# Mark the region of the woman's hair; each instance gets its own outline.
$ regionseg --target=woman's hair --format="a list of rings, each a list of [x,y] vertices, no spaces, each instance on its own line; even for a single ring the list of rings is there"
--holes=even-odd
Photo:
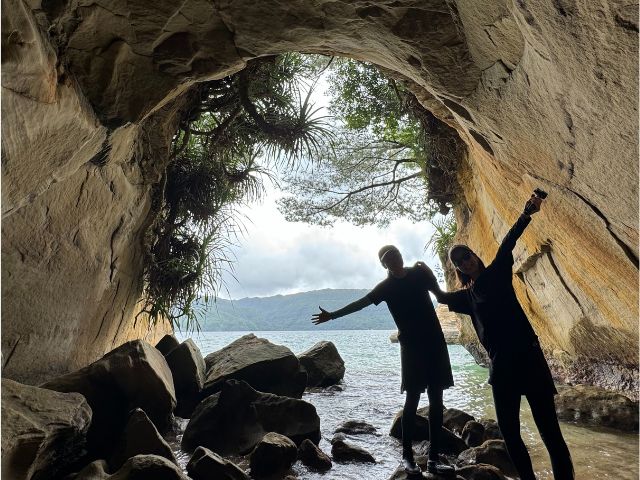
[[[480,270],[484,270],[485,266],[482,260],[467,246],[458,244],[453,246],[449,249],[448,256],[450,262],[454,269],[459,282],[463,288],[469,288],[473,282],[472,278],[468,275],[462,272],[457,268],[452,259],[452,255],[455,250],[466,250],[469,254],[474,255],[477,259],[480,266]]]

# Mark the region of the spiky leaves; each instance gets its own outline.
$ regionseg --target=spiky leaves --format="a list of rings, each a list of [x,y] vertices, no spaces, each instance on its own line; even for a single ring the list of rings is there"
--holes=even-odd
[[[176,328],[198,329],[198,312],[193,305],[199,297],[216,296],[222,287],[222,273],[233,269],[228,248],[238,237],[243,228],[238,216],[238,207],[259,198],[263,191],[263,179],[271,174],[258,162],[273,160],[291,162],[303,155],[313,155],[330,133],[309,100],[310,96],[301,94],[300,76],[311,74],[319,68],[317,64],[293,54],[277,57],[263,58],[250,63],[242,72],[222,79],[201,84],[193,90],[191,106],[186,112],[173,142],[172,158],[167,169],[161,210],[155,224],[145,267],[145,288],[142,311],[155,320],[162,317],[169,319]]]

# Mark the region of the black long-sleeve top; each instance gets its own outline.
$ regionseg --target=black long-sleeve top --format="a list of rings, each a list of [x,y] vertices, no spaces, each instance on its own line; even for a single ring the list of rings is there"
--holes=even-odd
[[[517,241],[532,219],[526,215],[521,215],[504,238],[493,260],[478,277],[470,288],[443,294],[441,301],[447,304],[451,311],[470,315],[480,341],[488,353],[493,365],[502,357],[511,361],[516,353],[537,342],[537,337],[517,299],[512,283],[512,267],[514,263],[512,251]]]

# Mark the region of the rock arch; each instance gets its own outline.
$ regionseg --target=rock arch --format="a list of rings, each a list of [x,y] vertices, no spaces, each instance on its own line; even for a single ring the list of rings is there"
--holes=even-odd
[[[458,131],[470,150],[459,178],[465,195],[458,210],[462,239],[489,257],[533,188],[539,185],[550,193],[545,213],[535,220],[517,250],[517,290],[558,370],[571,378],[627,390],[637,387],[638,305],[637,19],[637,6],[616,2],[470,0],[316,1],[187,0],[183,2],[48,0],[3,0],[2,139],[2,350],[5,376],[31,382],[83,365],[127,339],[146,334],[146,325],[133,326],[132,316],[140,289],[142,241],[154,211],[153,187],[159,182],[183,97],[194,82],[225,76],[242,68],[249,58],[289,51],[343,55],[373,62],[410,80],[421,103]]]

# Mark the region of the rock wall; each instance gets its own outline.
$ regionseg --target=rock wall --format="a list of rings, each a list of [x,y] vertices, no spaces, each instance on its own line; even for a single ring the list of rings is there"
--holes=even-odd
[[[3,0],[2,69],[3,148],[2,311],[4,375],[27,380],[76,367],[142,331],[131,323],[140,288],[141,244],[146,226],[153,220],[152,195],[159,181],[180,102],[194,82],[221,77],[238,70],[252,57],[289,51],[343,55],[370,61],[409,79],[421,103],[459,131],[470,152],[459,172],[463,195],[456,211],[461,227],[461,238],[488,259],[535,186],[549,191],[549,199],[517,247],[518,266],[517,289],[544,344],[566,376],[621,389],[637,387],[638,313],[637,11],[639,6],[617,1],[576,2],[571,0],[526,1],[489,0],[309,1],[187,0],[181,3],[110,0],[29,1]]]

